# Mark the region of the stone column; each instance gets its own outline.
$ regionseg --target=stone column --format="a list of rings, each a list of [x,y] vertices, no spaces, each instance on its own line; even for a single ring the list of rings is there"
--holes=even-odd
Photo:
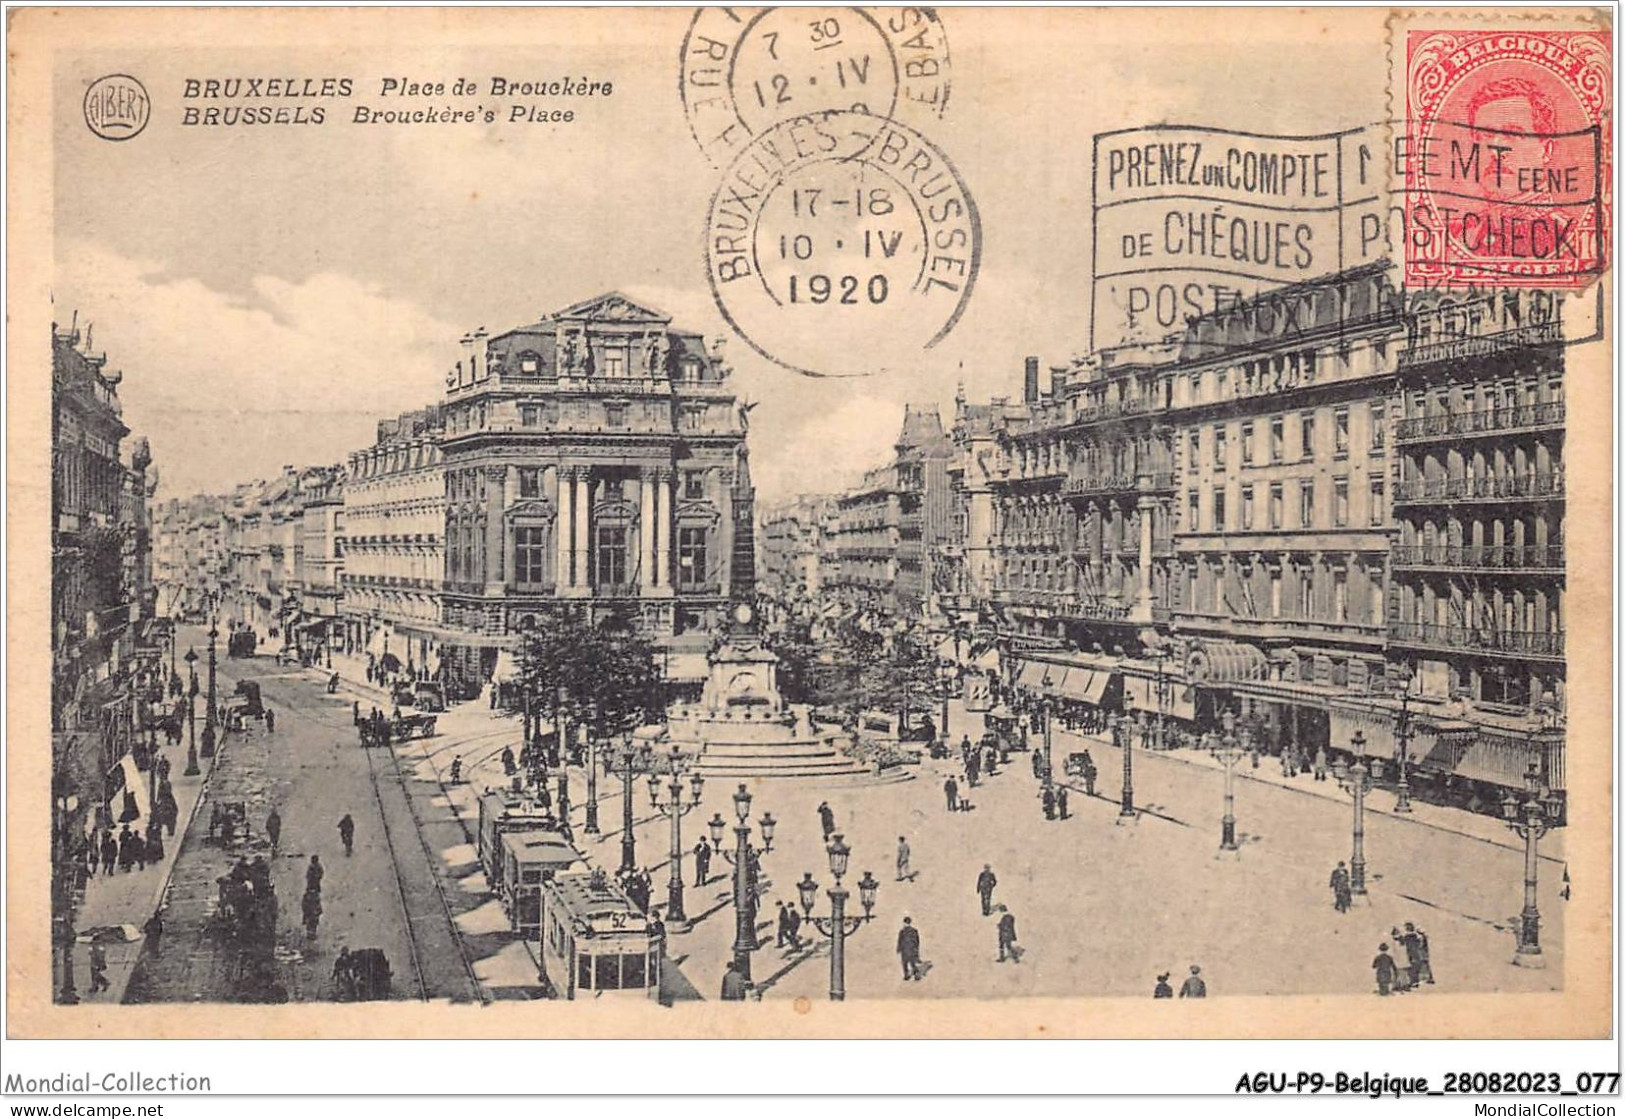
[[[673,474],[671,470],[663,468],[655,473],[655,565],[653,585],[662,588],[669,587],[671,576],[671,545],[673,498]]]
[[[574,513],[575,533],[575,545],[574,550],[576,571],[574,585],[578,587],[591,586],[588,565],[590,495],[589,472],[586,468],[579,468],[575,475]]]
[[[1138,557],[1138,584],[1132,618],[1137,622],[1149,624],[1152,620],[1154,599],[1152,590],[1153,522],[1157,499],[1151,492],[1152,480],[1150,474],[1141,474],[1138,478],[1139,493],[1137,507],[1139,524]]]
[[[497,466],[485,468],[486,497],[485,584],[487,596],[500,596],[505,590],[505,513],[508,497],[506,489],[509,468]]]
[[[556,471],[556,507],[555,530],[556,560],[555,585],[562,590],[575,586],[572,564],[572,549],[573,469],[561,466]]]
[[[655,589],[658,585],[656,557],[656,536],[658,525],[655,494],[656,486],[656,473],[653,468],[644,467],[640,473],[639,484],[640,511],[639,516],[639,565],[641,586],[645,592]]]

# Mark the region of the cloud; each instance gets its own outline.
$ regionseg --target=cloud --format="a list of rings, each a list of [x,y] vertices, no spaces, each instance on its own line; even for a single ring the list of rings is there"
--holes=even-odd
[[[81,325],[94,322],[94,346],[125,374],[120,390],[128,426],[150,439],[166,496],[225,489],[239,481],[275,472],[283,465],[334,463],[370,441],[377,419],[435,401],[442,386],[442,372],[453,359],[460,330],[415,303],[344,275],[323,272],[300,280],[253,274],[244,293],[222,292],[190,277],[167,274],[160,265],[71,240],[59,251],[55,301],[58,319],[77,311]]]

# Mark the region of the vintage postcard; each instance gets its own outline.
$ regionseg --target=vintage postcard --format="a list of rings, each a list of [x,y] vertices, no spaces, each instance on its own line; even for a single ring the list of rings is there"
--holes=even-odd
[[[1251,1038],[1605,1038],[1612,990],[1613,25],[1600,9],[669,8],[29,9],[9,12],[7,979],[13,1037]],[[1550,1072],[1514,1069],[1503,1091],[1591,1091]]]

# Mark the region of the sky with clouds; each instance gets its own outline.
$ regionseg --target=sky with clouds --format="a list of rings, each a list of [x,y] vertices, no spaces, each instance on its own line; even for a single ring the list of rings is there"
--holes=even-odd
[[[590,35],[555,11],[507,12],[500,27],[450,29],[429,47],[371,28],[343,50],[317,35],[301,46],[249,34],[240,48],[104,48],[62,55],[57,75],[54,317],[94,323],[94,342],[122,372],[127,423],[151,440],[163,497],[215,491],[294,465],[336,462],[370,441],[377,419],[437,400],[462,333],[482,325],[496,333],[604,291],[620,290],[715,338],[730,336],[707,291],[702,254],[703,223],[718,176],[692,141],[677,94],[678,53],[688,9],[601,13]],[[1291,29],[1205,14],[1020,11],[941,9],[952,59],[953,93],[946,116],[921,128],[954,161],[982,213],[985,253],[975,292],[953,333],[906,372],[843,380],[806,379],[759,359],[737,340],[726,347],[740,396],[759,402],[751,423],[752,466],[763,499],[838,488],[887,455],[906,402],[939,404],[947,421],[958,381],[973,399],[1018,392],[1024,354],[1057,364],[1080,352],[1088,339],[1091,135],[1099,131],[1165,121],[1272,131],[1321,131],[1381,117],[1386,69],[1379,11],[1297,16]],[[352,76],[358,103],[384,106],[379,80],[582,76],[615,82],[611,97],[575,100],[572,125],[187,128],[179,124],[185,78],[247,75]],[[153,121],[135,140],[110,145],[87,132],[79,108],[87,83],[110,70],[140,75],[154,101]]]

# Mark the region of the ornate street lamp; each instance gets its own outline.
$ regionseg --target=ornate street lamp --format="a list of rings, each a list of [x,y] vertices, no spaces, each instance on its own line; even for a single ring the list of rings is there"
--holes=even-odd
[[[568,728],[568,694],[564,686],[559,686],[557,694],[557,714],[556,755],[553,760],[558,772],[557,787],[558,817],[568,829],[570,814],[568,760],[566,747]]]
[[[590,702],[586,706],[585,725],[588,747],[587,782],[587,800],[584,832],[593,835],[600,834],[598,813],[596,747],[598,727],[598,711],[596,703]]]
[[[751,978],[751,956],[756,947],[755,932],[756,902],[756,862],[760,854],[770,853],[776,822],[770,813],[765,813],[759,822],[763,838],[763,849],[759,853],[750,845],[751,831],[749,817],[752,798],[745,784],[741,783],[732,798],[738,824],[734,829],[736,847],[733,853],[723,847],[724,831],[727,826],[719,811],[708,822],[713,846],[734,868],[734,901],[736,913],[736,933],[733,948],[733,961],[736,969],[748,983]]]
[[[1118,736],[1123,759],[1123,775],[1119,821],[1135,818],[1136,814],[1134,803],[1132,758],[1133,754],[1133,735],[1137,725],[1133,720],[1134,712],[1132,700],[1125,698],[1123,713],[1113,728],[1114,734]]]
[[[1238,742],[1235,730],[1236,714],[1228,709],[1223,715],[1224,734],[1213,747],[1213,756],[1224,766],[1225,774],[1224,796],[1225,800],[1225,810],[1222,822],[1221,851],[1235,851],[1239,849],[1237,845],[1234,810],[1234,768],[1247,753],[1245,746]],[[1248,735],[1244,729],[1243,740]]]
[[[196,776],[200,774],[198,759],[195,702],[199,689],[195,667],[198,657],[194,648],[190,648],[184,659],[188,665],[189,681],[187,692],[188,720],[188,752],[184,776]]]
[[[1538,878],[1538,841],[1560,820],[1562,802],[1543,780],[1538,761],[1531,760],[1525,778],[1528,793],[1521,798],[1510,790],[1502,801],[1502,810],[1509,827],[1525,841],[1524,904],[1521,913],[1516,953],[1512,962],[1521,967],[1540,968],[1546,964],[1539,941],[1540,916],[1537,904]]]
[[[1400,701],[1400,710],[1396,726],[1398,773],[1396,792],[1397,798],[1393,811],[1397,813],[1408,813],[1412,811],[1410,799],[1409,770],[1409,744],[1411,736],[1411,714],[1409,708],[1412,678],[1408,674]]]
[[[690,794],[685,804],[683,797],[682,773],[693,764],[693,758],[685,762],[674,742],[670,751],[670,780],[666,788],[667,798],[662,802],[660,776],[652,772],[649,778],[649,794],[651,806],[669,819],[671,824],[670,872],[666,918],[667,926],[675,931],[687,931],[689,924],[685,911],[682,866],[683,852],[681,826],[682,817],[700,806],[703,788],[703,777],[695,771],[690,778]]]
[[[879,884],[867,870],[858,883],[863,916],[846,917],[845,906],[851,894],[841,885],[849,862],[850,850],[840,833],[833,836],[827,850],[834,886],[826,892],[832,905],[829,917],[814,916],[811,911],[816,900],[817,884],[809,871],[797,885],[804,916],[823,935],[831,939],[831,963],[829,996],[832,1001],[845,1001],[844,973],[845,939],[871,919]]]
[[[1046,789],[1053,785],[1053,725],[1055,706],[1051,700],[1047,698],[1040,701],[1039,709],[1043,723],[1044,769],[1043,785]]]
[[[1333,773],[1340,786],[1352,794],[1354,807],[1352,849],[1350,862],[1351,894],[1366,895],[1366,861],[1364,855],[1364,799],[1373,781],[1381,776],[1381,759],[1371,759],[1368,767],[1365,756],[1365,740],[1362,732],[1356,731],[1351,740],[1351,749],[1357,757],[1352,767],[1340,760],[1333,767]]]
[[[200,755],[205,758],[213,757],[218,733],[217,712],[217,642],[218,632],[216,619],[212,621],[207,635],[209,639],[208,655],[207,703],[205,727]]]
[[[627,732],[623,734],[620,752],[623,810],[623,825],[621,839],[621,861],[620,870],[624,873],[633,873],[637,870],[636,861],[633,804],[633,761],[636,755],[631,733]]]

